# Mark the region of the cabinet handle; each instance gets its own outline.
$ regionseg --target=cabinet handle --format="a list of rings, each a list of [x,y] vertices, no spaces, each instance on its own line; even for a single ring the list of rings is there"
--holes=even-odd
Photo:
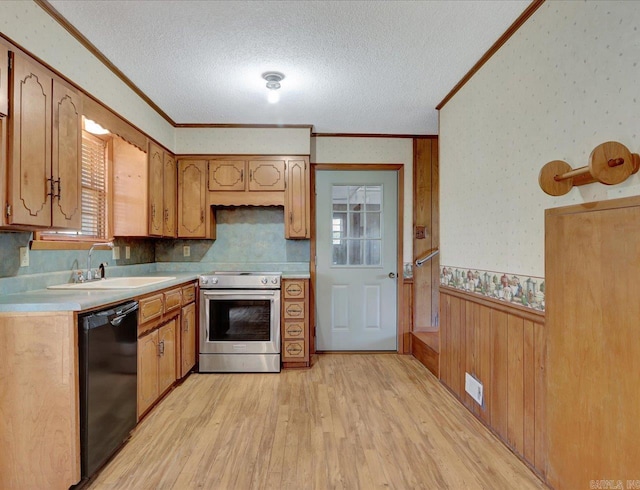
[[[189,330],[189,322],[188,317],[185,321],[185,332],[188,332]]]
[[[158,345],[159,349],[159,356],[163,356],[164,354],[164,340],[162,341],[160,341]]]
[[[203,223],[204,223],[204,210],[201,210],[200,215],[200,222]]]
[[[54,186],[54,180],[52,176],[51,178],[47,178],[46,181],[49,182],[49,191],[47,194],[47,196],[51,196],[53,198],[55,197]]]
[[[169,213],[168,209],[165,209],[164,212],[164,217],[165,223],[168,223]]]
[[[155,204],[153,204],[152,203],[151,208],[152,221],[155,221]]]
[[[243,169],[241,169],[241,173],[240,178],[241,176],[241,182],[244,182],[244,174]]]
[[[250,181],[254,180],[253,179],[253,172],[254,171],[250,170]]]
[[[292,223],[293,218],[292,211],[290,211],[289,216],[289,221],[291,225]]]
[[[57,183],[57,186],[58,188],[56,196],[59,201],[61,198],[61,178],[58,178],[55,182]]]

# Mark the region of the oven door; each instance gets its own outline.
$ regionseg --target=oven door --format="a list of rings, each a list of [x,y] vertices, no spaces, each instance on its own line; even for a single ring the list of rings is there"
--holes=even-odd
[[[201,290],[200,315],[200,354],[213,354],[217,353],[236,354],[275,354],[280,353],[280,290]]]

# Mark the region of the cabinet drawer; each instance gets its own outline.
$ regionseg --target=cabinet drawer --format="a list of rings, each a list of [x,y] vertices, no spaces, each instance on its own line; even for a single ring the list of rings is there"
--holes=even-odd
[[[284,341],[284,350],[283,357],[291,359],[302,359],[305,357],[305,353],[304,340],[293,340],[289,341]]]
[[[287,299],[291,298],[294,299],[301,299],[305,298],[305,280],[286,280],[284,287],[284,298]]]
[[[176,309],[182,307],[182,299],[181,288],[176,288],[178,289],[171,290],[163,293],[164,297],[164,311],[165,313]]]
[[[162,316],[164,303],[162,293],[139,300],[139,325],[158,318]]]
[[[182,304],[183,306],[188,304],[194,301],[195,299],[196,292],[195,285],[191,284],[192,285],[184,286],[182,289]]]
[[[304,322],[300,321],[286,321],[284,324],[284,337],[286,338],[303,339],[305,336],[305,326]]]
[[[285,301],[284,306],[284,319],[303,319],[305,316],[305,305],[304,301]]]

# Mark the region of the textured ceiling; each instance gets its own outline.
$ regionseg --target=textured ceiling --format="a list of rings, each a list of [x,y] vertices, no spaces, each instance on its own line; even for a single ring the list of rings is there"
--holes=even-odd
[[[54,7],[176,123],[312,124],[317,132],[416,134],[436,134],[438,130],[436,106],[453,87],[528,6],[529,0],[369,1],[223,1],[153,0],[137,1],[49,0]],[[282,71],[285,75],[278,104],[269,104],[262,73],[270,70]]]

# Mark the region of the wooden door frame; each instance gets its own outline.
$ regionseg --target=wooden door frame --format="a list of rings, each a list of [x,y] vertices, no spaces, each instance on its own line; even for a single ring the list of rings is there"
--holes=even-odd
[[[409,346],[405,344],[405,326],[401,307],[404,303],[402,282],[403,270],[404,188],[404,164],[377,164],[359,163],[341,164],[311,163],[311,172],[310,176],[311,182],[311,228],[310,251],[310,285],[312,290],[310,295],[313,301],[315,297],[316,285],[316,182],[316,171],[396,171],[398,188],[397,199],[397,234],[396,293],[397,352],[401,354],[408,353]],[[311,316],[310,335],[311,353],[315,353],[316,341],[316,321],[315,308],[310,309],[315,313]]]

